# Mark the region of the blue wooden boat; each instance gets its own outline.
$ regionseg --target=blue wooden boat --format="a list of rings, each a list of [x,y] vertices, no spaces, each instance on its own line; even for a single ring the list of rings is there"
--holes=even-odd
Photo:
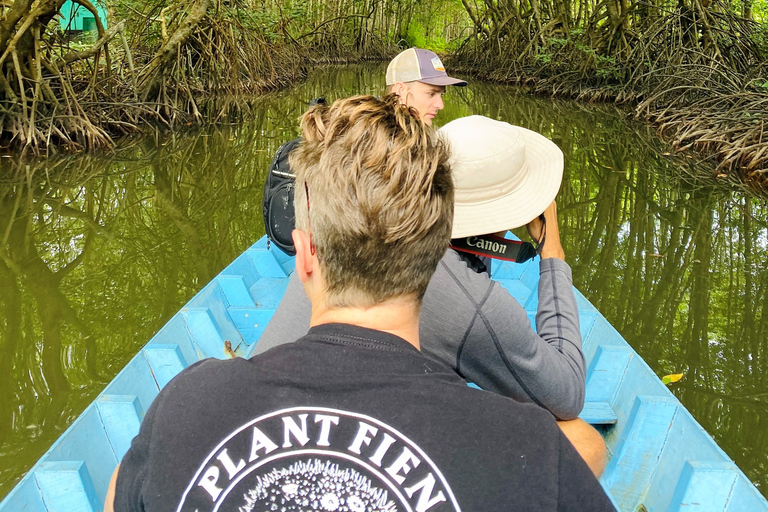
[[[181,309],[142,349],[46,453],[0,504],[0,512],[95,512],[101,510],[111,474],[138,431],[142,417],[161,387],[186,366],[205,357],[249,357],[282,296],[293,268],[293,260],[262,239],[237,258]],[[768,512],[768,502],[610,324],[577,290],[586,360],[588,364],[587,403],[581,416],[603,432],[611,458],[601,482],[621,511],[689,511]],[[493,275],[524,305],[531,319],[536,315],[538,263],[516,264],[494,261]]]

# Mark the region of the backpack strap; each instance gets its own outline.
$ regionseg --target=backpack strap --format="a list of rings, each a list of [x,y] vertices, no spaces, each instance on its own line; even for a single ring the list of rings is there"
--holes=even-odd
[[[269,243],[273,243],[289,255],[295,255],[295,250],[291,234],[295,226],[294,201],[295,175],[290,168],[288,159],[290,154],[301,143],[301,137],[282,144],[277,151],[268,172],[265,180],[262,211],[265,230]],[[327,103],[324,97],[318,97],[309,102],[309,106]]]
[[[299,144],[301,139],[297,138],[282,145],[277,151],[267,174],[264,187],[263,206],[263,219],[266,233],[269,242],[274,244],[289,255],[294,255],[295,251],[291,234],[295,225],[294,198],[295,175],[291,171],[288,161],[289,155]]]

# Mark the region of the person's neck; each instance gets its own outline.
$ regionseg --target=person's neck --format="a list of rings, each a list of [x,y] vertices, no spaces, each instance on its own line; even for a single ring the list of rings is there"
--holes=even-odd
[[[310,327],[330,323],[344,323],[389,333],[404,339],[418,349],[420,348],[419,339],[419,307],[409,300],[397,299],[365,308],[347,307],[330,309],[323,306],[313,306]]]

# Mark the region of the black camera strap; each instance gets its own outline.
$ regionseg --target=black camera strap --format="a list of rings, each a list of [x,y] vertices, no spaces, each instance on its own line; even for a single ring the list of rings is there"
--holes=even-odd
[[[510,240],[494,235],[483,235],[452,239],[449,247],[455,250],[496,259],[521,263],[529,260],[540,254],[545,241],[546,230],[545,223],[542,227],[542,235],[541,239],[535,246],[531,243],[515,240]],[[540,218],[544,224],[543,214]]]
[[[473,236],[457,239],[452,239],[450,247],[455,250],[466,252],[480,256],[486,256],[491,258],[520,263],[527,261],[536,255],[537,251],[531,243],[506,239],[492,235],[482,235],[480,236]]]

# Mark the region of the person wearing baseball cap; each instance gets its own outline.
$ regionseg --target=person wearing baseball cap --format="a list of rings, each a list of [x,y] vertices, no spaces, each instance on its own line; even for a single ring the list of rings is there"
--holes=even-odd
[[[411,48],[400,53],[389,63],[386,74],[386,83],[389,93],[397,94],[403,103],[417,111],[421,120],[430,126],[438,111],[444,108],[442,97],[447,85],[466,86],[468,82],[448,76],[441,60],[433,51],[417,48]]]

